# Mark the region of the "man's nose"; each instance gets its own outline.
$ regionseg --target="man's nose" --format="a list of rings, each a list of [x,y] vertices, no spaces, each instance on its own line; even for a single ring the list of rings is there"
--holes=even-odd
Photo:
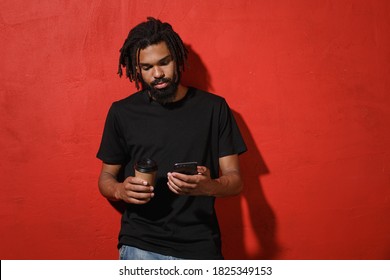
[[[156,67],[154,68],[153,77],[157,79],[160,78],[164,77],[165,75],[163,71],[160,67]]]

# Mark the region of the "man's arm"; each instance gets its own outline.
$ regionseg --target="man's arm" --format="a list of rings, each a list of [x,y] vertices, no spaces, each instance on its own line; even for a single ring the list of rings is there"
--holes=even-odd
[[[115,201],[122,200],[128,203],[139,204],[143,204],[149,202],[154,195],[153,190],[154,190],[153,186],[149,186],[147,182],[141,179],[134,177],[128,177],[122,182],[118,182],[117,177],[121,168],[121,165],[112,165],[103,163],[98,182],[99,189],[102,195],[108,199]]]
[[[199,175],[186,175],[174,172],[168,174],[168,185],[171,191],[180,195],[203,195],[219,197],[232,196],[240,193],[242,189],[242,180],[240,174],[238,154],[231,155],[220,158],[219,161],[221,172],[221,176],[216,180],[211,179],[209,169],[203,166],[198,166]]]
[[[211,195],[218,197],[237,195],[241,192],[243,187],[243,183],[241,177],[239,165],[239,159],[237,154],[234,155],[226,156],[219,159],[219,162],[221,171],[221,175],[216,181],[220,184],[215,187],[214,191]]]

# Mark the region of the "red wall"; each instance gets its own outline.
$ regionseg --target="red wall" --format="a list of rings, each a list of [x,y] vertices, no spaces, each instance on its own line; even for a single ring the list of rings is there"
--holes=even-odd
[[[0,216],[1,222],[0,259],[117,259],[116,242],[120,216],[98,192],[96,183],[101,164],[95,157],[108,107],[112,102],[133,92],[134,88],[129,82],[116,76],[119,49],[130,27],[151,15],[171,23],[191,49],[190,66],[185,76],[187,83],[215,92],[225,97],[234,111],[250,150],[241,157],[245,188],[241,197],[219,199],[218,204],[226,259],[390,259],[390,109],[390,4],[387,0],[273,1],[260,0],[168,1],[75,1],[37,1],[3,0],[0,4],[0,65],[1,181]]]

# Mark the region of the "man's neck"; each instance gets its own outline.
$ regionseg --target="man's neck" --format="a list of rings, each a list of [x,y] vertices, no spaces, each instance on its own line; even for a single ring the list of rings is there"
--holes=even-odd
[[[188,87],[186,87],[181,84],[179,84],[177,90],[176,95],[173,101],[174,102],[176,102],[182,99],[186,96],[188,89]]]

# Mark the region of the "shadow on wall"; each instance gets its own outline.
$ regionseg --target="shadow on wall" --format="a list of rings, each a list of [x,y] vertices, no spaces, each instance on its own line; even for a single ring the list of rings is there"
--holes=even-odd
[[[188,51],[188,55],[187,64],[184,72],[182,78],[182,85],[192,86],[199,89],[206,91],[214,91],[211,82],[211,78],[204,64],[198,54],[194,51],[190,45],[185,45]]]
[[[260,177],[270,173],[259,151],[249,130],[241,116],[237,112],[233,112],[241,132],[247,145],[248,151],[240,156],[241,173],[244,183],[244,190],[240,196],[223,199],[219,199],[217,203],[217,209],[219,216],[224,246],[224,254],[226,259],[276,259],[279,252],[279,247],[276,241],[276,217],[265,196],[261,182]]]
[[[244,183],[244,190],[240,196],[218,199],[216,206],[222,234],[223,250],[225,259],[274,259],[278,257],[279,247],[276,241],[276,218],[263,192],[263,188],[261,184],[260,177],[270,173],[263,159],[249,130],[240,114],[233,111],[236,120],[249,150],[240,157],[241,170]],[[193,86],[203,90],[214,91],[211,83],[211,79],[206,68],[198,54],[190,46],[186,45],[189,51],[188,60],[189,65],[183,75],[183,84]]]

